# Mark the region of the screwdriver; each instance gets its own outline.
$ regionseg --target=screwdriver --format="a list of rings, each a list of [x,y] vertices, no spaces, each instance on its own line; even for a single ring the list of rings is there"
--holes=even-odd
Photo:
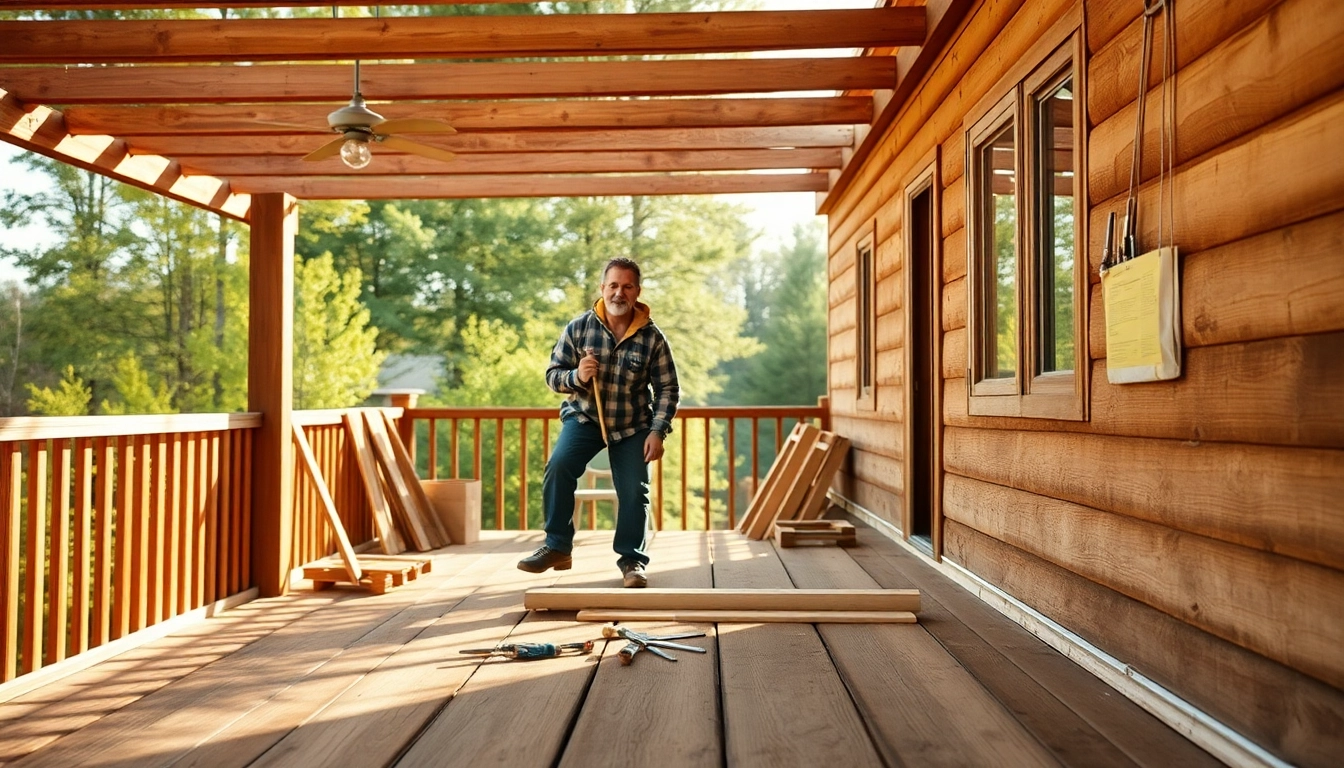
[[[490,656],[500,656],[511,659],[529,660],[556,657],[567,651],[577,651],[583,654],[591,653],[595,644],[591,641],[558,644],[552,643],[508,643],[485,649],[469,649],[458,651],[462,654],[468,654]]]

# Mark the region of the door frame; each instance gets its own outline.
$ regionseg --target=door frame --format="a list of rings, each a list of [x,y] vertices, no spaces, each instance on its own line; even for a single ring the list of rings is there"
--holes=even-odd
[[[915,164],[916,171],[904,187],[902,203],[903,275],[904,368],[903,375],[904,412],[903,416],[904,448],[902,452],[905,498],[902,510],[903,537],[909,541],[913,527],[913,508],[910,502],[915,484],[915,438],[914,417],[916,401],[913,385],[915,370],[914,320],[912,309],[923,303],[930,310],[930,369],[933,386],[931,395],[931,441],[933,477],[929,485],[930,531],[934,559],[941,562],[943,518],[942,501],[943,467],[942,444],[943,433],[942,318],[942,193],[939,146],[935,147]],[[932,258],[928,270],[928,294],[918,298],[914,272],[909,266],[914,251],[912,199],[926,191],[930,193],[932,230],[929,234]]]

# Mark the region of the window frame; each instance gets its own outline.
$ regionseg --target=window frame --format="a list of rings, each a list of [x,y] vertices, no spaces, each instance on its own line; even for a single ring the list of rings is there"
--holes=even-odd
[[[1087,255],[1086,130],[1083,38],[1076,25],[1058,35],[1047,35],[1037,47],[1044,52],[1023,59],[1031,69],[1010,71],[965,121],[967,259],[967,384],[968,414],[1081,421],[1089,419],[1090,360],[1088,351],[1089,261]],[[1043,355],[1040,345],[1041,269],[1046,255],[1043,251],[1042,148],[1038,104],[1068,78],[1072,78],[1074,251],[1073,282],[1073,370],[1038,373]],[[987,335],[986,316],[993,308],[993,285],[985,270],[993,268],[993,260],[984,252],[987,223],[980,204],[985,173],[978,158],[979,150],[1011,120],[1014,128],[1016,222],[1015,227],[1016,292],[1016,364],[1013,378],[985,379],[989,355],[995,353],[997,339]]]
[[[877,277],[875,220],[856,244],[854,266],[855,278],[855,406],[857,410],[876,411],[877,372],[876,336],[877,332],[876,293]]]

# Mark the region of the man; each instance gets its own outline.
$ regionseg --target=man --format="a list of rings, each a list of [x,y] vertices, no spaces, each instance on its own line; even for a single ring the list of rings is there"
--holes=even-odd
[[[679,400],[679,386],[671,349],[661,331],[651,321],[649,307],[637,301],[641,290],[640,268],[632,259],[616,258],[608,262],[602,273],[601,295],[592,309],[569,323],[553,350],[545,381],[552,390],[568,396],[560,410],[562,429],[543,476],[546,544],[518,563],[518,569],[535,573],[572,568],[574,493],[588,463],[604,447],[608,448],[613,482],[619,499],[614,544],[625,587],[647,587],[645,540],[649,481],[648,464],[661,458]]]

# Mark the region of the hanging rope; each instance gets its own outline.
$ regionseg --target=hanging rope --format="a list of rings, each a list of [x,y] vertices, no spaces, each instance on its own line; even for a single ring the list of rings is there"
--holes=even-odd
[[[1172,9],[1173,0],[1143,0],[1142,39],[1136,107],[1135,133],[1132,150],[1131,169],[1126,208],[1125,237],[1123,245],[1123,259],[1130,259],[1139,255],[1138,236],[1138,194],[1142,173],[1142,148],[1144,132],[1149,61],[1152,49],[1153,26],[1157,15],[1165,11],[1163,36],[1159,136],[1158,207],[1157,248],[1175,244],[1174,174],[1175,156],[1175,27]]]

